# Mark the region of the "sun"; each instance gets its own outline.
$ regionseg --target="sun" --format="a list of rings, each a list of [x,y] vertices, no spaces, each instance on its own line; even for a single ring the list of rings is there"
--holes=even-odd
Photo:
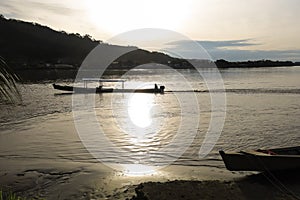
[[[188,6],[189,4],[183,1],[165,0],[162,1],[158,0],[130,0],[126,1],[122,0],[86,0],[86,10],[91,22],[95,25],[96,28],[109,34],[114,35],[124,32],[136,29],[145,28],[160,28],[167,29],[175,31],[183,24],[187,17],[188,13]]]

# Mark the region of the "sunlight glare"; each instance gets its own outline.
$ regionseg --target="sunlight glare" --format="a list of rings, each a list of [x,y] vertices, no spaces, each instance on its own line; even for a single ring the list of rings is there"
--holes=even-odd
[[[155,0],[150,1],[142,0],[132,0],[128,1],[118,0],[107,0],[103,1],[93,0],[88,0],[86,5],[86,9],[89,17],[93,24],[103,31],[109,32],[111,34],[118,34],[123,32],[141,28],[161,28],[165,29],[174,30],[178,28],[183,24],[187,17],[189,8],[188,3],[186,2],[170,0],[163,0],[165,1]]]

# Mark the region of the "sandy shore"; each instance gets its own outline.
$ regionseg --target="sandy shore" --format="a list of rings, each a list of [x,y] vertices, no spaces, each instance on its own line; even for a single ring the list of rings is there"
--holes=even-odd
[[[130,200],[153,200],[157,199],[164,200],[183,200],[181,199],[196,200],[202,199],[211,200],[221,200],[225,199],[230,200],[251,200],[262,199],[269,200],[267,199],[278,200],[285,200],[300,199],[300,193],[299,174],[295,177],[292,178],[294,181],[291,180],[292,175],[279,175],[276,179],[272,178],[269,180],[264,176],[270,176],[265,174],[257,174],[259,175],[248,176],[241,179],[229,181],[219,181],[215,180],[207,181],[189,181],[179,180],[164,182],[149,182],[138,185],[135,190],[137,194]]]
[[[58,160],[49,162],[41,159],[16,159],[18,158],[9,159],[1,157],[0,160],[1,165],[0,176],[0,187],[5,191],[12,191],[23,197],[41,199],[119,199],[130,199],[137,195],[136,188],[142,183],[151,181],[153,183],[167,182],[174,180],[192,180],[196,181],[205,180],[229,180],[235,177],[242,177],[240,174],[234,175],[223,170],[212,170],[207,167],[193,167],[171,166],[167,167],[152,174],[139,176],[126,174],[124,171],[115,171],[100,163],[94,163],[68,162]],[[154,188],[153,191],[159,190],[159,188]]]
[[[295,199],[300,196],[300,182],[299,184],[300,173],[271,174],[275,177],[267,174],[255,173],[251,175],[243,173],[232,173],[223,169],[214,169],[207,167],[194,167],[172,166],[167,167],[152,174],[140,176],[129,175],[123,172],[117,172],[99,163],[90,164],[74,162],[67,162],[55,161],[50,164],[45,163],[43,160],[31,162],[28,158],[26,161],[14,160],[10,160],[1,158],[0,187],[6,190],[14,191],[20,196],[39,199],[109,199],[155,200],[158,199],[162,200],[191,199],[189,200],[208,199]]]

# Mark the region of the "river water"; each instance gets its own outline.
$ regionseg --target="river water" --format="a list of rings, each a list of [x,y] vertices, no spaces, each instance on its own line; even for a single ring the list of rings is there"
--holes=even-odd
[[[181,101],[174,91],[163,94],[102,94],[93,96],[95,103],[93,111],[101,129],[107,140],[125,154],[117,154],[115,149],[108,148],[100,142],[98,147],[88,150],[82,145],[81,140],[88,136],[78,130],[78,121],[74,123],[73,110],[74,96],[85,99],[84,94],[69,95],[52,89],[52,82],[35,83],[18,85],[24,101],[17,105],[1,104],[0,125],[0,156],[5,157],[26,159],[71,160],[75,162],[97,162],[91,155],[89,151],[98,152],[103,162],[125,164],[139,163],[149,165],[164,165],[165,158],[169,157],[160,151],[166,145],[171,144],[180,126],[186,127],[183,134],[187,135],[178,143],[169,146],[169,151],[174,151],[186,147],[177,157],[170,153],[172,164],[184,166],[209,166],[219,168],[225,168],[217,150],[235,150],[293,146],[300,145],[300,67],[279,67],[275,68],[224,69],[220,71],[226,91],[224,95],[226,102],[226,114],[224,126],[216,143],[210,153],[203,158],[199,158],[199,151],[210,124],[212,114],[210,94],[203,79],[196,70],[180,70],[193,89],[199,92],[184,91],[181,87],[181,96],[195,95],[197,106],[183,111]],[[126,87],[130,87],[130,82],[150,83],[144,87],[152,86],[156,83],[164,83],[168,78],[168,83],[175,88],[179,83],[171,74],[144,70],[136,70],[127,77]],[[188,123],[199,117],[199,124],[196,128]],[[72,85],[72,80],[61,80],[56,83]],[[203,69],[204,74],[218,73],[215,70]],[[84,124],[87,134],[90,128],[88,124]],[[195,131],[195,135],[190,133]]]

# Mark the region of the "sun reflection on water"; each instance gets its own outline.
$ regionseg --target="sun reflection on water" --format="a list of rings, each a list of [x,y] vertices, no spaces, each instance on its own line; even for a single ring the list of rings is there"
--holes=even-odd
[[[156,174],[158,169],[157,164],[153,156],[162,143],[165,144],[160,139],[161,130],[164,128],[165,120],[164,107],[160,106],[161,99],[160,95],[140,93],[130,93],[120,94],[116,93],[111,100],[113,123],[105,123],[106,127],[104,127],[106,132],[107,137],[111,140],[114,145],[119,148],[118,150],[122,156],[116,155],[114,157],[107,159],[108,163],[117,163],[121,168],[117,167],[121,173],[127,176],[144,176]],[[127,86],[131,88],[149,88],[149,85],[141,86]],[[101,122],[107,121],[107,118],[103,118]],[[102,116],[107,116],[104,112]],[[115,162],[114,159],[119,161]]]
[[[153,106],[153,95],[142,94],[138,94],[136,93],[131,96],[128,102],[128,114],[130,119],[133,124],[141,128],[145,128],[151,125],[152,121],[151,112],[151,110]]]

